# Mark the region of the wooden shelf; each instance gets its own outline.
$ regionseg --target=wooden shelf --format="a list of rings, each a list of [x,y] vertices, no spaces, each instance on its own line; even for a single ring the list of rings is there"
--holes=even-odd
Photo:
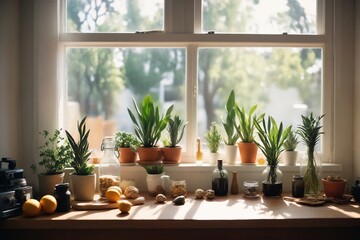
[[[170,239],[169,234],[175,239],[182,239],[190,237],[206,237],[206,239],[216,239],[220,237],[229,237],[233,236],[237,239],[242,236],[247,236],[251,235],[258,238],[265,237],[270,240],[273,235],[277,239],[296,239],[302,235],[301,239],[313,239],[320,237],[330,239],[360,239],[360,204],[353,202],[341,205],[331,204],[315,207],[304,206],[285,200],[281,197],[273,198],[260,197],[255,199],[245,199],[242,194],[219,197],[212,201],[202,200],[195,200],[192,195],[187,197],[185,205],[176,207],[169,199],[165,204],[156,204],[155,199],[143,194],[146,198],[145,205],[133,206],[129,214],[125,215],[120,213],[118,209],[89,211],[72,211],[62,214],[58,213],[31,218],[21,216],[5,220],[0,223],[1,239],[16,239],[30,235],[40,239],[46,235],[46,239],[73,239],[77,236],[82,236],[86,239],[99,239],[104,234],[121,234],[121,238],[134,239],[140,239],[149,234],[153,239]]]

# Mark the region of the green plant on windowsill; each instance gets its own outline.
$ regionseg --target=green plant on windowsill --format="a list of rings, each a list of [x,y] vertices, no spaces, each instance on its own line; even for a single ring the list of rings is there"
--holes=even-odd
[[[164,173],[164,166],[161,164],[157,164],[155,165],[142,165],[148,174],[160,174]]]
[[[135,152],[137,151],[137,148],[141,146],[141,142],[131,133],[120,131],[115,133],[115,137],[116,147],[119,148],[131,148],[132,151]]]
[[[180,142],[182,140],[185,128],[188,122],[184,123],[184,120],[181,119],[179,115],[175,115],[174,118],[169,117],[167,127],[166,129],[169,135],[169,137],[164,139],[163,142],[164,142],[164,146],[173,148],[177,146]]]
[[[290,131],[288,136],[283,144],[284,149],[287,151],[295,151],[296,148],[299,142],[295,132],[294,131]]]
[[[225,144],[228,145],[235,145],[239,137],[239,135],[236,131],[235,125],[236,127],[236,109],[235,94],[233,89],[229,95],[229,96],[225,106],[226,111],[227,115],[226,116],[226,120],[222,119],[223,126],[227,136],[224,140]]]
[[[46,130],[42,131],[38,133],[45,139],[44,144],[40,148],[40,154],[41,160],[38,164],[45,169],[39,174],[48,175],[53,175],[60,174],[64,172],[65,167],[69,166],[70,162],[73,153],[68,141],[61,136],[61,129],[57,129],[52,133]],[[34,164],[32,164],[31,167],[34,172],[37,172],[37,166]]]
[[[90,131],[91,130],[86,130],[86,116],[81,120],[80,125],[78,121],[77,127],[80,139],[77,143],[68,131],[66,131],[66,134],[71,147],[73,151],[73,157],[70,163],[73,168],[74,168],[76,175],[89,175],[93,174],[94,166],[88,164],[89,157],[91,153],[89,150],[89,145],[88,138]]]
[[[257,105],[255,105],[250,108],[249,112],[245,112],[244,106],[240,109],[237,105],[236,108],[236,114],[238,118],[239,122],[239,124],[235,126],[238,134],[239,134],[241,141],[245,143],[251,143],[255,142],[255,136],[254,132],[255,128],[255,122],[259,122],[263,119],[264,115],[264,114],[259,115],[258,117],[254,116],[253,116],[257,108]]]
[[[218,128],[216,122],[212,122],[212,123],[209,130],[208,131],[205,136],[205,138],[208,144],[208,147],[211,153],[217,153],[221,143],[222,138],[220,132],[219,134]]]

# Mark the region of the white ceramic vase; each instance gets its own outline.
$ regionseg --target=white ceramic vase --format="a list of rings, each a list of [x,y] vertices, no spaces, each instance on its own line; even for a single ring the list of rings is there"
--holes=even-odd
[[[164,194],[167,192],[168,192],[170,181],[170,180],[169,176],[162,173],[160,174],[147,174],[146,180],[148,191],[150,196],[155,196],[160,193]]]
[[[284,165],[290,165],[288,166],[296,165],[298,153],[297,151],[284,151],[282,156],[283,157]]]
[[[73,194],[74,200],[79,201],[92,201],[94,198],[96,187],[96,174],[94,173],[91,175],[76,175],[75,173],[71,173],[70,175],[71,193]]]
[[[220,153],[217,152],[215,153],[210,152],[209,155],[209,164],[211,165],[215,165],[220,158]]]
[[[64,175],[66,174],[62,173],[59,173],[61,174],[49,175],[40,174],[38,175],[39,191],[39,196],[41,197],[45,195],[51,195],[54,193],[55,185],[63,182]]]
[[[236,160],[237,156],[238,146],[236,145],[225,145],[225,162],[229,165],[235,165]]]

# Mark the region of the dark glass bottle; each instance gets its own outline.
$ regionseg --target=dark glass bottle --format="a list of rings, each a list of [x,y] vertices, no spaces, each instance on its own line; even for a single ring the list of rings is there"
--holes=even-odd
[[[300,198],[304,197],[304,180],[302,176],[300,175],[294,175],[292,181],[292,196],[296,198]]]
[[[214,190],[216,196],[226,196],[228,192],[228,172],[224,169],[223,168],[222,164],[222,160],[218,160],[217,163],[217,169],[216,167],[212,174],[212,190]]]
[[[66,212],[70,211],[70,198],[71,194],[69,190],[68,191],[69,185],[70,184],[66,183],[55,184],[55,191],[54,195],[56,200],[57,200],[57,206],[56,211],[59,212]]]

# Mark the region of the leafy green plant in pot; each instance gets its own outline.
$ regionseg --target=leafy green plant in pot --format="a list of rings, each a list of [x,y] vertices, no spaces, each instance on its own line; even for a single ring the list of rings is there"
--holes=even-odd
[[[280,177],[281,172],[278,167],[279,159],[280,155],[283,150],[282,146],[288,135],[291,130],[291,126],[290,126],[283,130],[283,125],[281,121],[279,128],[273,117],[268,116],[267,123],[263,117],[262,124],[258,123],[255,119],[254,122],[255,126],[258,131],[258,135],[260,139],[260,142],[256,142],[266,159],[267,163],[267,167],[263,173],[266,177],[262,184],[263,186],[263,192],[265,196],[277,196],[281,195],[282,191],[282,183]]]
[[[118,150],[119,154],[119,160],[121,164],[135,164],[135,163],[137,156],[137,150],[141,145],[141,143],[136,136],[135,136],[131,133],[120,131],[115,133],[115,138],[116,146]]]
[[[238,147],[237,145],[236,147],[237,140],[239,139],[239,135],[236,130],[235,126],[237,125],[236,122],[236,109],[235,94],[233,90],[230,93],[226,103],[225,108],[227,114],[225,120],[222,117],[222,123],[226,134],[226,138],[224,138],[225,146],[225,160],[228,164],[232,165],[235,164]]]
[[[295,132],[291,130],[283,145],[284,149],[284,151],[282,154],[282,155],[284,162],[285,165],[296,165],[296,164],[298,153],[296,150],[296,148],[299,142]]]
[[[169,107],[164,115],[160,115],[159,107],[154,105],[153,99],[148,94],[142,101],[141,105],[139,107],[134,99],[133,101],[135,112],[134,112],[128,108],[128,112],[130,117],[134,124],[135,134],[140,141],[142,146],[138,148],[138,152],[140,161],[144,161],[151,162],[160,160],[161,156],[161,149],[157,145],[163,131],[166,127],[168,120],[173,109],[173,104]]]
[[[253,105],[247,113],[243,107],[240,109],[237,105],[235,108],[237,117],[239,121],[239,125],[234,125],[241,140],[238,144],[239,149],[241,158],[241,163],[250,164],[256,164],[256,159],[258,148],[255,142],[255,136],[254,132],[255,128],[255,122],[259,122],[264,118],[264,114],[258,115],[260,116],[255,116],[254,114],[257,108],[257,105]]]
[[[174,115],[174,117],[168,119],[168,122],[166,130],[167,130],[169,136],[166,140],[163,149],[162,147],[163,161],[165,163],[178,163],[181,155],[182,148],[179,144],[183,137],[185,128],[188,122],[184,123],[184,119],[183,121],[178,115]]]
[[[303,142],[307,147],[307,153],[305,159],[304,159],[306,163],[302,165],[300,169],[301,173],[304,177],[304,193],[307,195],[317,195],[320,193],[321,185],[321,163],[320,159],[315,157],[315,149],[316,145],[319,141],[322,134],[324,134],[321,130],[321,120],[324,116],[314,117],[312,112],[309,116],[302,116],[302,125],[299,126],[297,132],[301,138]]]
[[[212,122],[212,123],[209,130],[207,132],[205,136],[206,142],[207,140],[207,145],[210,151],[210,164],[214,165],[220,157],[218,150],[220,146],[222,138],[221,134],[219,132],[216,122]]]
[[[46,130],[42,131],[38,133],[44,138],[44,144],[40,148],[40,156],[41,160],[38,164],[44,169],[38,173],[39,188],[39,192],[40,196],[54,193],[54,189],[56,184],[63,182],[64,174],[64,168],[70,165],[70,160],[72,157],[72,150],[70,146],[68,141],[61,136],[61,129],[57,129],[52,133]],[[31,166],[34,172],[38,172],[37,166],[33,163]]]
[[[74,200],[83,201],[92,201],[95,193],[96,185],[96,175],[93,171],[95,166],[88,164],[89,157],[91,153],[89,150],[89,146],[88,137],[91,130],[86,130],[86,116],[81,121],[77,123],[77,127],[79,135],[79,140],[77,143],[68,131],[66,131],[67,138],[73,151],[73,157],[70,163],[73,168],[76,171],[70,174],[70,178],[72,190],[72,194],[74,195]]]

